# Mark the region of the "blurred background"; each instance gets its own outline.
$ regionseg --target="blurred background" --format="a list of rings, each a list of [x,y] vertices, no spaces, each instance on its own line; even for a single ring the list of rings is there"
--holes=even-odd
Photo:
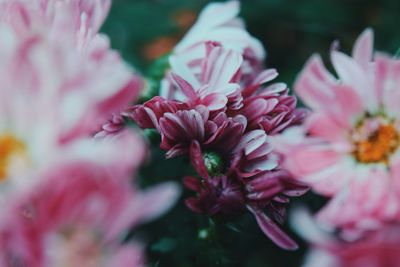
[[[341,50],[349,52],[357,36],[368,26],[375,30],[375,45],[377,49],[392,54],[400,54],[400,0],[242,0],[242,16],[246,22],[249,32],[263,43],[268,53],[266,66],[277,68],[280,74],[278,80],[291,85],[307,59],[314,53],[321,53],[327,59],[331,43],[339,39]],[[285,252],[274,246],[260,231],[251,215],[244,216],[237,221],[232,223],[216,222],[190,212],[181,201],[167,216],[130,234],[142,239],[147,243],[149,266],[166,267],[210,267],[214,266],[267,267],[300,267],[307,246],[299,240],[302,248],[295,252]],[[113,47],[119,51],[128,62],[143,74],[153,74],[159,63],[153,62],[169,52],[194,22],[200,9],[210,1],[202,0],[114,0],[111,13],[102,30],[110,36]],[[182,158],[165,161],[163,152],[159,151],[157,137],[152,137],[152,155],[147,165],[141,170],[141,180],[143,187],[167,180],[181,181],[182,177],[192,172],[186,159]],[[325,200],[318,198],[310,193],[305,197],[294,202],[291,207],[304,204],[314,210],[318,209]],[[288,231],[296,238],[295,234],[288,225]]]

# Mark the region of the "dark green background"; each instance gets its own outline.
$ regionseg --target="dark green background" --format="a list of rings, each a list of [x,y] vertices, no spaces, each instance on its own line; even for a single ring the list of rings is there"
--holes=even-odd
[[[277,68],[280,73],[278,80],[291,84],[307,59],[313,53],[318,52],[327,58],[331,42],[336,39],[340,40],[342,50],[349,52],[356,37],[367,27],[371,27],[375,30],[376,48],[394,55],[400,46],[400,0],[306,0],[243,0],[242,5],[242,16],[245,20],[251,33],[262,41],[268,51],[267,66]],[[305,244],[301,243],[301,249],[296,252],[286,252],[277,248],[266,238],[262,235],[252,217],[248,215],[231,224],[212,222],[201,216],[195,215],[186,209],[181,200],[168,215],[134,232],[135,238],[141,239],[148,244],[149,265],[163,267],[202,267],[223,266],[258,267],[296,267],[301,265],[303,253],[306,249]],[[102,30],[111,37],[112,46],[121,52],[124,58],[144,74],[149,72],[151,62],[143,51],[161,37],[178,38],[184,33],[177,25],[173,17],[182,12],[196,12],[209,1],[199,0],[115,0],[109,17]],[[153,154],[147,166],[142,169],[140,180],[145,187],[165,180],[179,180],[192,171],[187,160],[183,158],[166,161],[161,151],[157,147],[158,137],[154,137],[152,146]],[[306,197],[295,201],[296,205],[304,203],[315,210],[324,201],[309,193]],[[199,230],[208,234],[207,238],[199,238]]]

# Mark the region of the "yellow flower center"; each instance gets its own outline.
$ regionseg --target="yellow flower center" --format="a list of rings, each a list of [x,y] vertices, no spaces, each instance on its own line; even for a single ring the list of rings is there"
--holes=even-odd
[[[6,180],[8,173],[9,166],[12,159],[17,156],[24,155],[26,151],[26,149],[25,144],[14,136],[10,134],[2,134],[4,135],[0,135],[0,182]]]
[[[395,127],[391,124],[381,124],[370,134],[366,138],[362,138],[354,142],[355,148],[353,152],[354,157],[361,163],[381,163],[379,162],[388,163],[389,156],[399,147],[400,137]]]

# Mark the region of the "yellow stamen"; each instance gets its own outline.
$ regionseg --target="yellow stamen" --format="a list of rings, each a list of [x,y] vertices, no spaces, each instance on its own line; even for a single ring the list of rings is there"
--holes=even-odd
[[[366,163],[380,163],[378,162],[388,163],[389,156],[396,150],[399,145],[400,139],[395,127],[391,124],[387,124],[385,125],[380,125],[378,129],[366,139],[355,142],[355,149],[353,153],[355,157],[359,162]]]
[[[0,182],[5,180],[7,177],[8,173],[7,173],[10,161],[13,157],[17,155],[25,152],[25,144],[18,139],[14,136],[10,134],[3,134],[5,135],[0,135]]]

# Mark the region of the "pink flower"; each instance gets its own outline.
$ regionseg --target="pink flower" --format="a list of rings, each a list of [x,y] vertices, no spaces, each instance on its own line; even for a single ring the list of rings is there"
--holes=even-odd
[[[152,219],[165,212],[175,201],[178,194],[176,186],[172,184],[165,184],[143,192],[136,191],[131,186],[129,180],[123,179],[112,170],[87,162],[73,162],[49,173],[36,188],[24,196],[12,207],[2,214],[3,218],[0,227],[0,242],[2,249],[0,253],[0,260],[1,266],[26,266],[39,267],[64,266],[68,265],[93,267],[104,266],[143,266],[144,259],[142,255],[140,244],[130,242],[122,244],[123,234],[134,226]]]
[[[111,50],[108,37],[97,32],[109,11],[110,1],[106,0],[74,0],[70,1],[60,0],[5,0],[0,6],[1,20],[12,28],[17,38],[22,39],[29,38],[33,35],[47,36],[45,38],[60,50],[76,50],[75,56],[86,62],[82,67],[74,69],[74,64],[71,60],[63,62],[62,65],[71,79],[69,87],[79,88],[86,96],[91,98],[93,102],[92,107],[92,118],[88,118],[84,124],[87,130],[94,131],[111,116],[111,113],[117,113],[124,108],[138,95],[142,85],[141,79],[133,74],[133,70],[124,63],[116,51]],[[54,56],[54,60],[66,60]],[[53,53],[64,53],[58,50]]]
[[[0,94],[0,164],[1,196],[12,195],[17,191],[26,189],[35,184],[48,169],[56,168],[73,160],[88,160],[103,166],[113,166],[122,170],[131,169],[140,163],[144,150],[142,143],[130,133],[122,133],[120,137],[111,140],[94,140],[91,136],[99,122],[111,115],[112,110],[121,108],[121,99],[125,94],[127,86],[132,84],[132,73],[114,54],[102,49],[83,52],[77,49],[73,40],[62,40],[66,42],[57,42],[51,37],[50,24],[39,31],[34,27],[28,27],[30,34],[21,34],[19,23],[12,23],[3,17],[0,21],[0,59],[1,86]],[[41,11],[22,4],[15,0],[0,8],[1,12],[7,7],[15,20],[24,18],[26,23],[31,18],[41,18]],[[132,154],[137,156],[137,162],[131,162]],[[112,62],[112,66],[105,66]]]
[[[311,242],[312,248],[307,257],[305,262],[304,267],[318,267],[322,266],[327,267],[394,267],[398,266],[400,249],[400,229],[398,224],[387,224],[377,231],[370,232],[362,238],[352,241],[346,241],[334,236],[334,234],[320,229],[307,215],[302,212],[298,212],[294,217],[293,223],[300,234],[307,240]]]
[[[357,40],[351,57],[335,50],[331,54],[332,62],[339,77],[336,78],[325,69],[318,55],[313,56],[306,65],[295,85],[295,91],[312,110],[306,121],[304,126],[288,130],[284,135],[275,138],[275,148],[284,155],[282,166],[287,169],[296,177],[302,181],[310,184],[316,193],[332,198],[318,215],[321,222],[348,230],[362,231],[378,227],[385,221],[393,220],[399,213],[398,181],[399,159],[399,113],[397,97],[400,84],[399,75],[400,61],[381,54],[375,55],[372,62],[372,44],[373,34],[371,30],[366,30]]]
[[[264,233],[280,246],[287,249],[295,249],[297,245],[277,226],[284,222],[285,208],[290,196],[302,195],[308,188],[301,183],[291,180],[289,174],[279,168],[278,161],[267,135],[279,133],[289,126],[301,123],[305,112],[296,109],[296,98],[289,95],[285,84],[263,85],[277,77],[278,73],[275,69],[260,70],[263,51],[255,57],[249,57],[249,51],[257,51],[257,43],[237,23],[238,2],[233,1],[223,4],[211,4],[200,16],[199,21],[173,52],[170,58],[171,69],[162,82],[161,96],[157,96],[141,105],[137,105],[123,112],[142,128],[156,129],[161,135],[161,148],[167,151],[167,158],[188,154],[200,177],[186,177],[183,182],[187,188],[196,192],[199,196],[186,199],[186,204],[193,211],[215,217],[230,219],[243,213],[246,209],[253,213]],[[213,29],[216,25],[223,25],[223,28]]]

